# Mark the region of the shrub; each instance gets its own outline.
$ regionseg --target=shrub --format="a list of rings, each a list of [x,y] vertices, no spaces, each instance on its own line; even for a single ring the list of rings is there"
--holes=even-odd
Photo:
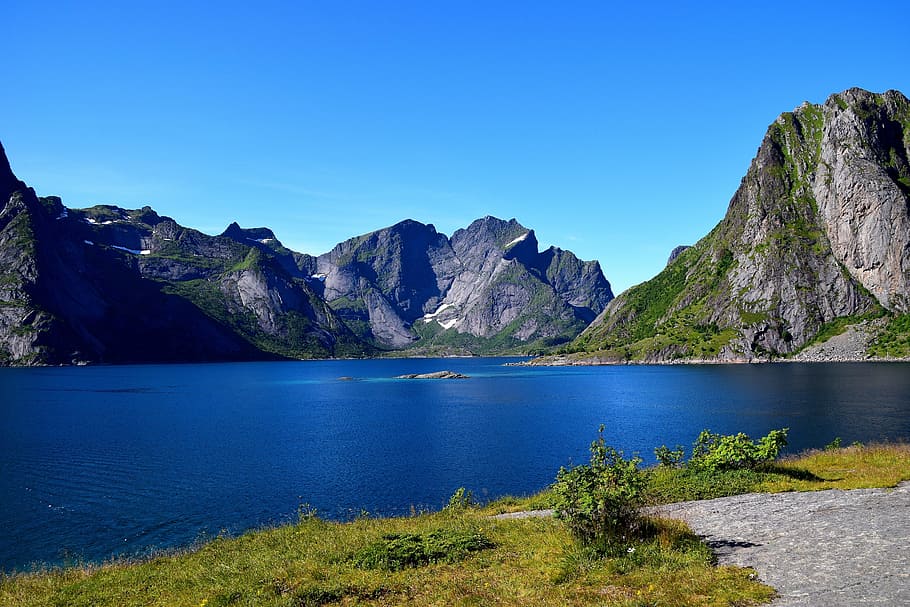
[[[461,512],[477,504],[471,491],[467,490],[463,487],[459,487],[450,498],[447,505],[442,509],[447,512]]]
[[[380,569],[390,571],[395,571],[410,567],[416,567],[439,562],[456,562],[463,559],[471,552],[494,547],[494,543],[478,530],[439,529],[426,534],[417,534],[409,533],[384,535],[381,539],[371,543],[356,553],[352,559],[356,567],[367,569]]]
[[[732,435],[720,435],[707,430],[702,431],[693,445],[692,455],[688,463],[689,468],[707,471],[719,471],[741,469],[755,469],[774,460],[786,445],[788,428],[772,431],[756,443],[743,433]]]
[[[645,483],[644,473],[638,468],[641,458],[624,459],[622,453],[605,444],[601,425],[598,439],[592,442],[590,463],[569,469],[560,468],[553,490],[557,517],[566,522],[571,532],[585,544],[598,543],[614,543],[635,532],[640,521],[638,510],[642,502]]]
[[[669,467],[677,467],[681,464],[684,454],[684,447],[677,445],[675,449],[671,450],[664,445],[663,445],[654,449],[654,452],[660,466]]]

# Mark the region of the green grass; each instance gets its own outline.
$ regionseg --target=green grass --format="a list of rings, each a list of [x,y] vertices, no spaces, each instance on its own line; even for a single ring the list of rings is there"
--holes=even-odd
[[[483,511],[471,509],[458,514],[442,513],[395,519],[363,519],[342,525],[309,518],[296,525],[251,533],[235,539],[218,539],[194,551],[135,564],[118,563],[96,568],[72,569],[0,578],[0,603],[6,606],[235,605],[289,606],[334,604],[349,605],[628,605],[748,605],[768,600],[774,592],[749,578],[749,570],[713,566],[711,552],[679,522],[655,522],[644,539],[634,541],[618,555],[605,555],[576,544],[562,524],[551,518],[500,521],[487,518]],[[471,550],[442,546],[443,553],[433,562],[425,559],[405,567],[364,566],[363,553],[391,537],[482,538]]]
[[[772,465],[760,470],[735,470],[717,473],[695,472],[685,468],[654,468],[649,470],[649,502],[658,504],[697,499],[708,499],[751,492],[812,491],[830,489],[851,489],[881,487],[893,487],[899,482],[910,479],[910,444],[877,444],[868,446],[852,446],[840,449],[818,450],[778,460]]]
[[[753,605],[770,601],[774,591],[754,580],[749,569],[715,566],[711,551],[679,521],[649,520],[641,537],[608,549],[582,546],[573,540],[564,524],[552,518],[493,520],[492,513],[550,507],[551,495],[546,491],[526,498],[504,498],[481,508],[472,507],[401,518],[363,518],[347,523],[332,523],[306,515],[298,524],[251,532],[237,538],[219,538],[195,549],[138,562],[120,562],[0,577],[0,605],[15,607],[38,606],[210,606],[233,605],[279,606],[338,605],[614,605],[627,607],[653,605]],[[763,472],[740,471],[715,475],[694,474],[674,467],[649,470],[650,495],[654,503],[759,490],[781,491],[890,486],[910,478],[910,445],[875,445],[813,452],[779,461]]]
[[[903,358],[910,357],[910,314],[894,316],[868,347],[868,354],[878,357],[884,357]]]

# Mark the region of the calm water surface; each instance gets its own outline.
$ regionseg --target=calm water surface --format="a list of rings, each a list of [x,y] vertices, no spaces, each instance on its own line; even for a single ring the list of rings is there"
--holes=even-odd
[[[533,368],[501,366],[506,359],[424,359],[68,368],[0,369],[0,570],[22,570],[37,562],[62,564],[185,545],[214,535],[293,520],[301,504],[308,504],[325,517],[346,518],[364,511],[382,515],[403,514],[415,509],[439,509],[460,485],[483,498],[535,492],[551,483],[559,466],[587,460],[587,447],[603,422],[609,444],[651,460],[654,445],[690,444],[701,429],[762,435],[772,428],[791,427],[791,451],[823,445],[838,435],[848,442],[910,438],[910,365],[901,363]],[[393,375],[450,369],[472,376],[466,380],[392,380]]]

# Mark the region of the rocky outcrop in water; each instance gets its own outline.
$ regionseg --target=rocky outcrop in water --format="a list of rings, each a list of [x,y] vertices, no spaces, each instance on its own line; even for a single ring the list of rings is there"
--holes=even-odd
[[[581,356],[590,351],[612,360],[668,361],[676,359],[753,360],[791,354],[812,341],[824,327],[838,319],[907,312],[910,282],[910,101],[896,90],[879,95],[856,88],[832,96],[822,105],[806,104],[779,117],[770,127],[723,220],[695,246],[685,250],[656,277],[619,295],[570,348]]]
[[[414,374],[408,374],[396,376],[396,379],[467,379],[469,376],[459,373],[447,370],[443,371]]]

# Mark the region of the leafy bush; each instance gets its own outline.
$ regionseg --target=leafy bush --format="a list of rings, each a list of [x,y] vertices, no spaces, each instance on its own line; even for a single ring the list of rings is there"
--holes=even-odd
[[[476,502],[471,491],[467,490],[463,487],[459,487],[450,498],[447,505],[442,509],[447,512],[460,512],[465,510],[472,506],[476,505]]]
[[[557,517],[566,522],[571,532],[585,544],[598,543],[613,543],[635,532],[640,521],[639,508],[642,502],[645,480],[644,473],[638,468],[641,458],[624,459],[622,453],[605,444],[601,425],[598,439],[592,442],[590,463],[569,469],[560,468],[553,490]]]
[[[718,471],[741,469],[755,469],[774,460],[786,445],[788,428],[774,430],[754,443],[746,434],[724,435],[713,433],[709,430],[702,431],[693,446],[692,455],[688,463],[689,467],[697,470]]]
[[[677,445],[675,449],[671,450],[664,445],[663,445],[654,449],[654,452],[660,466],[669,467],[677,467],[681,464],[684,454],[684,447]]]
[[[494,543],[480,531],[455,529],[439,529],[426,534],[414,534],[410,533],[385,535],[379,540],[371,543],[356,553],[352,559],[356,567],[367,569],[380,569],[390,571],[395,571],[411,567],[418,567],[437,562],[456,562],[465,558],[469,553],[495,547]]]

